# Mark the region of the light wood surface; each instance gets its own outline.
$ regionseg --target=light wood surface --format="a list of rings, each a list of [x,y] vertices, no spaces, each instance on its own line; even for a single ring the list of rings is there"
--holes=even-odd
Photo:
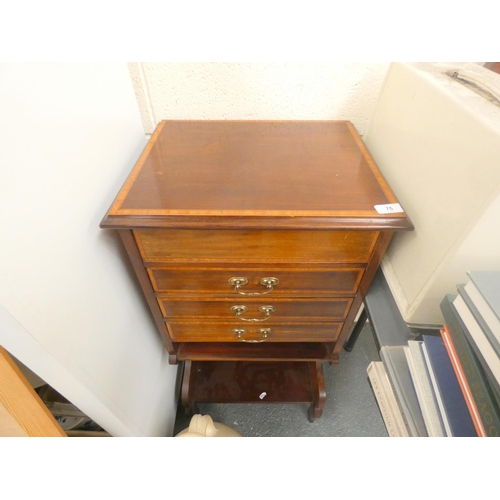
[[[41,400],[6,350],[0,346],[0,436],[8,437],[65,437],[66,435],[64,431]]]

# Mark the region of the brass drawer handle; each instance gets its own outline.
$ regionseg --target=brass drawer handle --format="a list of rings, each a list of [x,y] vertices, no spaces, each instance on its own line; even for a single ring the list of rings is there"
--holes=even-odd
[[[238,293],[244,295],[264,295],[270,293],[273,289],[279,282],[278,278],[272,277],[265,277],[260,280],[260,284],[267,287],[267,290],[263,292],[243,292],[240,288],[248,283],[247,279],[243,277],[233,277],[228,280],[229,284],[235,287],[234,290]]]
[[[272,333],[272,329],[270,328],[259,328],[257,331],[258,334],[262,335],[262,339],[247,339],[241,338],[247,333],[246,329],[233,329],[232,332],[236,335],[237,335],[239,340],[243,342],[250,343],[260,343],[266,341],[268,338]]]
[[[259,311],[263,312],[266,317],[261,319],[253,318],[248,319],[241,316],[244,313],[248,311],[247,307],[243,305],[235,305],[229,309],[236,314],[236,317],[244,321],[255,322],[260,322],[267,321],[271,317],[271,313],[275,312],[276,309],[277,308],[271,305],[269,306],[263,306],[259,307]]]

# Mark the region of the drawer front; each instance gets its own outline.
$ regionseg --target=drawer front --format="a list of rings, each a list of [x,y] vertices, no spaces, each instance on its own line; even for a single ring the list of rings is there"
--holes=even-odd
[[[272,322],[315,321],[326,321],[339,320],[343,321],[346,317],[353,299],[349,298],[335,299],[297,299],[293,300],[280,299],[270,300],[266,298],[237,300],[221,298],[217,299],[200,297],[190,300],[183,298],[163,298],[158,299],[163,316],[171,320],[187,318],[194,318],[202,320],[211,320],[218,319],[224,321],[239,321],[241,327],[245,327]]]
[[[166,324],[173,341],[180,342],[247,342],[252,343],[259,342],[331,342],[336,341],[342,327],[343,323],[298,323],[292,324],[266,323],[251,325],[245,325],[241,321],[237,322],[208,321],[202,323],[194,321],[179,322],[173,321]]]
[[[216,268],[172,267],[148,268],[148,272],[155,291],[175,294],[184,293],[197,293],[222,294],[226,296],[245,297],[244,293],[257,293],[262,294],[269,291],[266,296],[329,295],[354,296],[356,292],[364,272],[364,267],[334,268],[319,268],[295,269],[275,267],[261,268],[251,268],[233,267],[225,269]],[[273,277],[279,280],[278,284],[274,285],[271,291],[259,282],[265,277]],[[248,283],[240,286],[237,291],[228,281],[232,278],[244,278]]]
[[[367,262],[377,241],[378,232],[368,231],[254,230],[206,230],[146,229],[133,231],[143,259],[150,262],[159,261],[210,261],[227,262],[242,261],[255,262],[259,261],[272,262],[319,262],[362,263]]]

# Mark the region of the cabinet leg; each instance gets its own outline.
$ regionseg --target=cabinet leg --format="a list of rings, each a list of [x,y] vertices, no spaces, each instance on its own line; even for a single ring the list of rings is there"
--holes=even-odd
[[[353,350],[355,343],[367,320],[367,313],[365,307],[359,317],[356,323],[348,340],[344,345],[344,349],[349,352]]]
[[[311,423],[316,419],[321,417],[326,401],[326,389],[322,362],[317,362],[311,362],[310,367],[312,379],[313,391],[313,401],[308,410],[308,418]]]
[[[191,417],[196,414],[199,414],[200,412],[196,403],[194,403],[190,406],[188,406],[184,408],[184,414],[189,417]]]
[[[315,407],[314,403],[309,406],[308,411],[308,418],[309,422],[313,423],[314,421],[322,416],[322,408],[319,408]]]
[[[195,378],[196,372],[191,361],[185,361],[181,391],[181,403],[184,408],[186,416],[192,416],[200,412],[194,400],[194,394]]]

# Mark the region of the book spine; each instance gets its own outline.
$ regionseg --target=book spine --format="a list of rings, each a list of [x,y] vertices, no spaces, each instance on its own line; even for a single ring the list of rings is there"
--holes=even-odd
[[[424,358],[431,382],[434,394],[435,394],[438,408],[443,423],[444,433],[445,436],[452,437],[452,431],[444,405],[439,388],[437,380],[433,366],[430,359],[428,351],[424,342],[422,345],[422,350]]]
[[[478,436],[483,437],[487,435],[476,404],[471,391],[469,385],[462,368],[461,363],[450,335],[448,326],[444,324],[444,329],[440,331],[442,338],[450,359],[466,403]]]
[[[380,412],[385,424],[388,433],[390,437],[409,437],[402,415],[399,413],[399,409],[382,362],[371,362],[367,369],[367,372],[371,386],[378,404]]]
[[[479,363],[488,383],[497,399],[496,400],[500,407],[500,361],[480,327],[460,295],[458,294],[451,305],[451,308],[463,332]]]
[[[445,435],[443,427],[443,423],[438,409],[437,404],[431,384],[421,348],[422,341],[410,341],[405,349],[405,353],[407,356],[410,373],[412,377],[424,420],[429,436],[434,437],[442,437]]]
[[[398,378],[390,357],[387,352],[387,347],[383,346],[380,351],[380,356],[387,374],[387,376],[399,408],[404,420],[409,436],[415,437],[419,436],[419,433],[413,418],[412,413],[405,399],[402,388],[398,382]]]
[[[454,310],[452,302],[456,296],[448,295],[442,301],[440,306],[447,326],[468,383],[486,432],[487,436],[500,436],[500,409],[493,390],[490,385],[481,365],[474,352],[464,332],[465,328],[458,315]]]
[[[494,317],[500,322],[500,271],[468,271],[467,273],[474,287],[482,297],[485,303],[491,311]]]
[[[488,340],[497,356],[500,357],[500,343],[487,324],[484,320],[481,314],[475,305],[465,289],[463,285],[458,285],[457,289],[459,293],[462,297],[465,303],[479,325],[485,336]]]

